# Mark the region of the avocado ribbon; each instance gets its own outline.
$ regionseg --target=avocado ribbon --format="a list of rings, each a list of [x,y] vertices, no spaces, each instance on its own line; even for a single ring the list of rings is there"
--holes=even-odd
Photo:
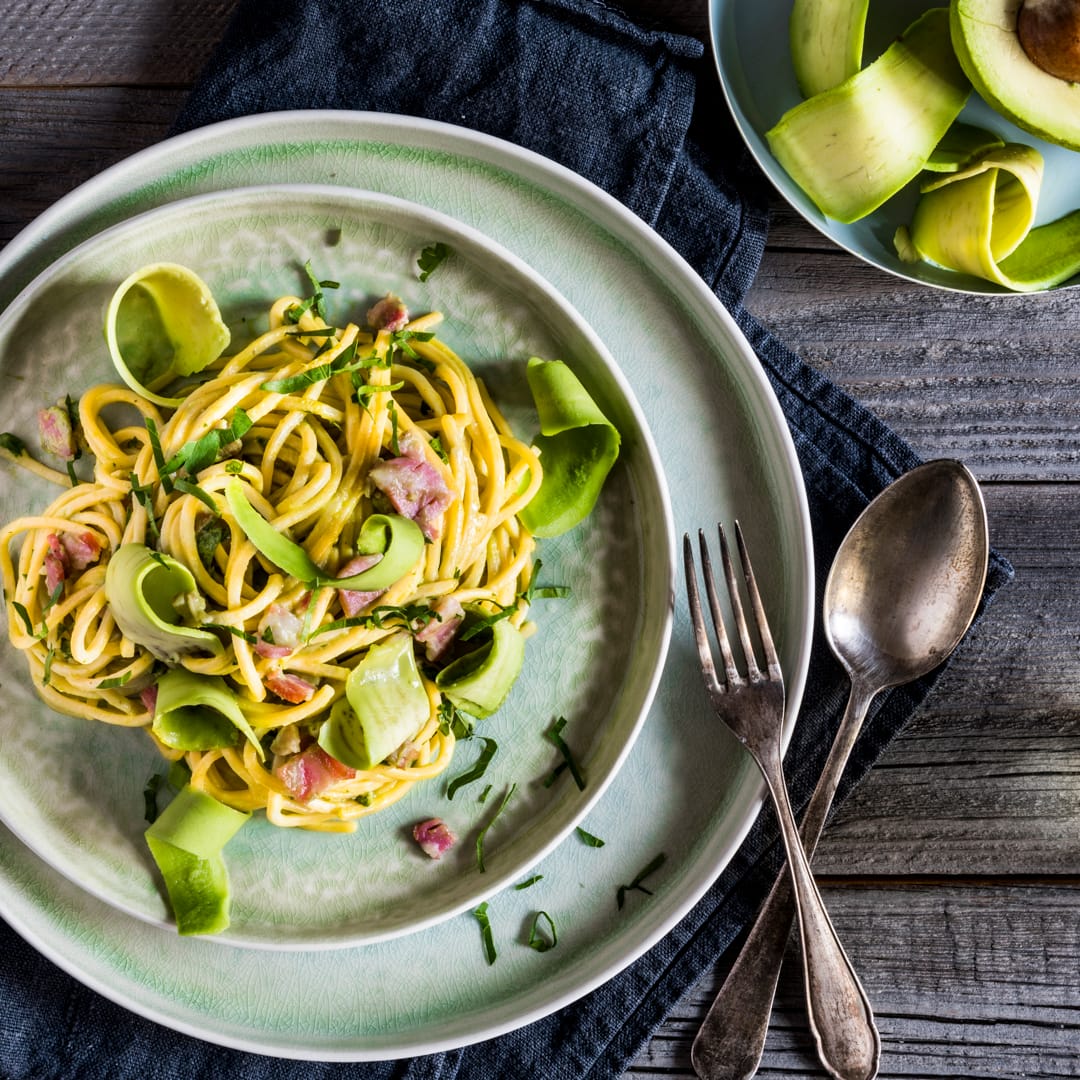
[[[1032,146],[1010,143],[983,151],[954,173],[936,176],[924,182],[910,228],[897,230],[896,247],[903,260],[914,261],[921,257],[947,269],[967,273],[1019,292],[1039,291],[1058,285],[1080,271],[1080,209],[1050,223],[1033,228],[1043,173],[1043,158]]]

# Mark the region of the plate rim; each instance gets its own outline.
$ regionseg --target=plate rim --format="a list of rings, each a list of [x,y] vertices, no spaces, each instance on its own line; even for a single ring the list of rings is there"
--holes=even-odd
[[[332,110],[291,110],[234,118],[168,138],[126,157],[68,193],[20,231],[0,253],[0,276],[10,272],[65,229],[75,229],[103,205],[120,196],[108,196],[110,183],[122,187],[132,178],[143,186],[150,181],[139,172],[159,166],[165,176],[176,170],[185,154],[193,162],[220,142],[238,134],[279,145],[275,130],[293,123],[335,125],[365,139],[443,149],[466,158],[477,158],[517,175],[526,170],[536,185],[558,195],[598,226],[678,271],[681,285],[689,291],[692,300],[718,323],[730,349],[757,390],[760,408],[772,421],[771,435],[779,447],[795,506],[787,508],[799,524],[799,570],[804,579],[799,671],[791,673],[786,738],[790,737],[806,682],[815,613],[813,548],[806,489],[791,433],[760,361],[731,316],[701,278],[668,243],[614,197],[562,165],[501,138],[451,124],[398,114]],[[661,940],[698,902],[715,876],[741,846],[764,799],[764,783],[746,784],[750,812],[722,852],[709,880],[684,893],[650,929],[603,969],[539,1005],[480,1030],[426,1042],[413,1041],[371,1050],[355,1047],[339,1052],[314,1054],[297,1045],[268,1042],[264,1032],[258,1041],[218,1030],[211,1034],[141,1000],[132,1001],[55,947],[25,918],[10,913],[7,918],[31,943],[70,974],[122,1006],[167,1026],[225,1046],[287,1058],[334,1061],[384,1060],[459,1047],[511,1031],[551,1013],[604,984]],[[0,892],[12,886],[0,876]],[[42,912],[31,905],[31,913],[40,919]]]

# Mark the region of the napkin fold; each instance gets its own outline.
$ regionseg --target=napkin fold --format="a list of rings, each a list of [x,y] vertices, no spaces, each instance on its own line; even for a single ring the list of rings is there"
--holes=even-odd
[[[837,546],[856,515],[879,490],[920,461],[905,441],[765,330],[742,306],[765,248],[769,188],[728,117],[711,63],[695,39],[640,26],[608,4],[586,0],[241,0],[224,38],[175,123],[176,132],[239,115],[296,108],[344,108],[419,115],[488,132],[548,156],[604,188],[660,233],[691,264],[730,310],[760,358],[790,425],[809,495],[819,593]],[[251,1079],[352,1077],[356,1080],[486,1080],[491,1077],[590,1080],[621,1075],[667,1014],[747,926],[783,861],[772,813],[766,810],[713,888],[666,938],[607,984],[552,1016],[484,1044],[408,1061],[345,1065],[288,1062],[217,1047],[152,1024],[88,990],[45,961],[6,927],[0,927],[0,1071],[13,1078],[141,1080],[201,1076]],[[803,809],[823,764],[846,699],[848,683],[817,631],[802,710],[786,762],[793,803]],[[877,699],[837,795],[841,802],[912,715],[942,669]],[[1013,572],[1007,561],[994,552],[980,614]]]

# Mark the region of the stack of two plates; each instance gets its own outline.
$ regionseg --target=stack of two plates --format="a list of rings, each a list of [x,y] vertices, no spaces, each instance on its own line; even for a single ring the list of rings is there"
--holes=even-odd
[[[414,311],[444,311],[440,336],[480,373],[518,431],[532,434],[524,363],[533,354],[570,362],[622,434],[624,448],[597,510],[577,531],[540,545],[544,579],[572,586],[570,599],[536,603],[538,627],[512,698],[480,731],[500,744],[485,781],[446,800],[444,779],[432,782],[346,836],[313,835],[254,821],[226,849],[234,893],[232,927],[217,939],[180,939],[171,925],[142,837],[142,786],[159,765],[149,741],[137,733],[57,716],[39,703],[19,655],[5,647],[0,675],[13,700],[0,722],[0,908],[27,939],[80,980],[153,1020],[224,1045],[302,1059],[361,1060],[421,1054],[484,1039],[546,1015],[609,979],[663,936],[695,903],[737,848],[761,806],[762,786],[738,746],[717,729],[705,703],[674,573],[674,532],[739,517],[748,534],[789,679],[791,717],[797,711],[808,660],[814,589],[806,499],[787,428],[759,364],[730,318],[688,266],[632,214],[573,174],[513,146],[460,129],[405,118],[337,112],[250,117],[173,139],[116,166],[62,200],[0,252],[0,429],[29,434],[36,408],[112,376],[101,335],[101,314],[114,287],[135,268],[157,260],[188,264],[209,283],[238,341],[251,335],[272,298],[304,288],[303,263],[342,285],[329,299],[332,314],[355,318],[370,297],[396,291]],[[582,792],[566,776],[545,788],[555,752],[543,733],[561,714],[589,779]],[[449,858],[431,863],[407,839],[411,823],[438,814],[464,838]],[[50,493],[20,480],[0,497],[2,519],[44,507]],[[488,840],[483,874],[469,844],[514,782],[518,790]],[[557,924],[558,945],[543,953],[528,948],[529,926],[541,909]],[[418,251],[441,240],[454,254],[424,283],[415,272]],[[471,909],[486,898],[499,958],[489,967]],[[662,853],[645,893],[616,894]],[[462,743],[451,776],[469,766],[477,749]],[[589,847],[574,830],[578,823],[606,843]],[[491,783],[493,796],[483,804],[472,791]]]

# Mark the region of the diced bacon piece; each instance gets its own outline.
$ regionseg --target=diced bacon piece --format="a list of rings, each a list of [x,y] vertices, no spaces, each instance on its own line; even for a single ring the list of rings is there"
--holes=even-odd
[[[437,860],[455,844],[457,837],[441,818],[433,818],[414,825],[413,832],[414,838],[425,853],[431,858]]]
[[[426,443],[422,435],[412,429],[407,429],[399,434],[398,441],[398,448],[401,456],[424,461]]]
[[[317,743],[275,765],[273,772],[286,786],[297,801],[306,802],[341,780],[355,776],[355,771],[329,755]]]
[[[385,590],[372,591],[339,589],[338,596],[343,612],[349,617],[355,616],[382,594]],[[345,577],[360,573],[377,564],[383,557],[380,552],[355,556],[338,569],[336,577]]]
[[[299,704],[310,700],[315,692],[315,686],[299,676],[274,669],[267,674],[263,680],[266,688],[284,700],[292,704]]]
[[[270,605],[259,626],[258,636],[254,649],[259,655],[270,658],[281,658],[289,655],[299,644],[304,621],[283,605],[275,603]]]
[[[101,545],[97,538],[91,533],[74,534],[65,532],[60,537],[60,541],[66,555],[69,568],[80,571],[98,560],[101,552]]]
[[[63,545],[56,534],[49,534],[46,541],[47,549],[44,559],[44,567],[47,590],[50,598],[67,577],[68,561]]]
[[[387,496],[397,512],[415,521],[430,541],[437,539],[441,532],[442,516],[453,497],[438,470],[428,462],[409,457],[398,457],[380,462],[372,468],[369,475],[373,483]]]
[[[425,657],[432,662],[439,660],[446,653],[456,636],[464,617],[464,611],[456,597],[450,596],[441,598],[432,605],[432,609],[438,618],[433,619],[415,633],[415,640],[425,645]]]
[[[59,457],[65,461],[74,461],[78,453],[78,448],[70,414],[65,404],[61,403],[47,408],[40,409],[38,413],[38,423],[40,443],[44,451]]]
[[[155,684],[146,687],[139,692],[139,698],[145,709],[153,715],[156,711],[156,705],[158,694],[158,686]]]
[[[369,309],[366,314],[368,325],[375,330],[387,330],[393,332],[402,330],[409,321],[409,314],[406,306],[401,299],[392,293],[388,293],[385,297],[380,300]]]

